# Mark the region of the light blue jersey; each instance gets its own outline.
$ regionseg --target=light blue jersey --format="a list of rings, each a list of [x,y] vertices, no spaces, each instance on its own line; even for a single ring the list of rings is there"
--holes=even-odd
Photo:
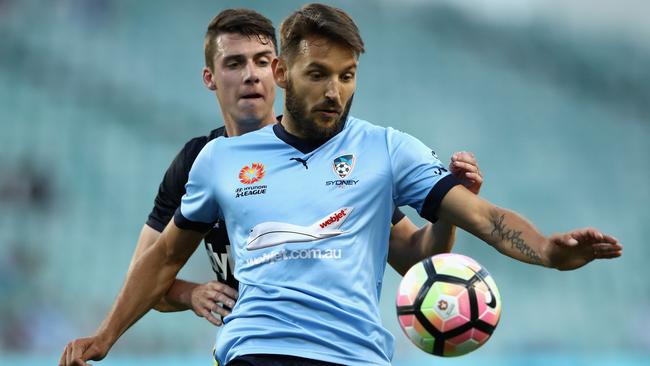
[[[231,315],[227,316],[216,346],[217,357],[223,365],[236,357],[247,354],[284,354],[349,365],[388,365],[392,357],[394,338],[381,324],[378,304],[387,257],[391,216],[396,206],[410,205],[426,218],[433,219],[442,198],[457,183],[431,150],[410,135],[349,117],[342,131],[320,146],[311,148],[287,133],[279,124],[237,137],[215,139],[206,145],[194,162],[180,209],[175,216],[175,223],[182,228],[205,230],[219,219],[225,219],[235,260],[235,277],[240,281],[239,296]]]

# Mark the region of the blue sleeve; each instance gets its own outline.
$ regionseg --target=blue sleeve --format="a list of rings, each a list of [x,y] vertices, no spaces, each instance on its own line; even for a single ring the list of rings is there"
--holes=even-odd
[[[212,154],[215,141],[211,141],[201,150],[193,164],[185,187],[185,193],[181,200],[181,204],[174,215],[174,221],[177,226],[182,229],[187,229],[205,233],[211,229],[221,216],[221,211],[217,203],[215,186],[216,178],[216,167],[213,162]]]
[[[393,198],[396,206],[410,205],[424,218],[431,222],[437,221],[436,213],[443,198],[450,189],[460,183],[447,169],[431,149],[415,138],[407,134],[387,127],[387,143],[393,179]]]

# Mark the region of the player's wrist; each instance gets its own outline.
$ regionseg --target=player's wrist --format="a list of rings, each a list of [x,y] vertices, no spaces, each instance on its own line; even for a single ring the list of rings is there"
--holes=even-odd
[[[119,337],[119,333],[106,328],[101,328],[103,329],[98,330],[94,336],[93,345],[95,347],[104,355],[106,355],[112,347]]]
[[[183,286],[183,290],[178,294],[178,299],[181,304],[189,309],[193,308],[192,300],[194,293],[194,291],[198,289],[200,285],[192,283],[191,284],[187,284]]]
[[[168,292],[165,297],[169,302],[185,309],[192,309],[192,298],[194,290],[199,287],[199,284],[179,279],[176,279]]]
[[[540,263],[539,264],[545,267],[550,268],[557,268],[557,264],[554,262],[552,253],[554,244],[553,243],[553,236],[544,237],[543,244],[539,247],[541,248],[540,253]]]

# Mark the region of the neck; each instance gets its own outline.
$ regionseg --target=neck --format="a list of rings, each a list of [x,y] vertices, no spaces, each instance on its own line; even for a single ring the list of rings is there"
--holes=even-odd
[[[299,139],[314,142],[321,144],[329,140],[339,133],[343,128],[347,119],[347,109],[342,118],[343,118],[343,123],[339,125],[336,131],[321,131],[316,129],[310,130],[306,130],[302,128],[298,128],[296,121],[292,117],[285,106],[281,122],[282,128],[289,134]]]
[[[285,130],[287,132],[292,135],[301,139],[305,139],[306,137],[302,131],[300,131],[295,127],[295,123],[292,118],[285,106],[281,122],[282,126]]]
[[[234,119],[224,116],[224,123],[227,135],[230,137],[239,136],[262,128],[276,123],[275,115],[272,110],[271,115],[261,120],[249,119],[250,120],[235,121]]]

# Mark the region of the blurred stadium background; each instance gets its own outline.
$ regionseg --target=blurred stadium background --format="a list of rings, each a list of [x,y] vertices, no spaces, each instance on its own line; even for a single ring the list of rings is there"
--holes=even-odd
[[[435,149],[443,160],[462,148],[476,153],[485,176],[482,195],[495,203],[520,211],[547,233],[592,225],[617,236],[625,246],[624,258],[565,273],[524,265],[509,259],[462,232],[454,249],[478,260],[493,273],[505,301],[501,322],[490,342],[477,352],[459,359],[438,359],[423,353],[410,344],[398,328],[394,312],[394,293],[400,278],[389,268],[384,282],[382,309],[385,323],[397,337],[394,365],[641,365],[650,362],[650,288],[647,277],[649,224],[650,88],[650,3],[643,0],[596,1],[582,0],[435,0],[328,2],[348,10],[359,24],[369,52],[362,57],[353,115],[411,133]],[[122,283],[140,229],[149,212],[163,172],[185,141],[222,124],[215,98],[201,84],[202,40],[206,25],[215,14],[227,7],[251,7],[267,15],[276,25],[302,2],[293,1],[160,1],[60,0],[56,1],[0,0],[0,365],[54,365],[67,340],[92,334],[106,313]],[[119,341],[102,365],[209,365],[215,328],[191,312],[168,314],[150,312]],[[203,249],[199,249],[181,275],[200,282],[214,278]],[[275,112],[282,112],[280,95]],[[411,209],[408,215],[421,223]]]

